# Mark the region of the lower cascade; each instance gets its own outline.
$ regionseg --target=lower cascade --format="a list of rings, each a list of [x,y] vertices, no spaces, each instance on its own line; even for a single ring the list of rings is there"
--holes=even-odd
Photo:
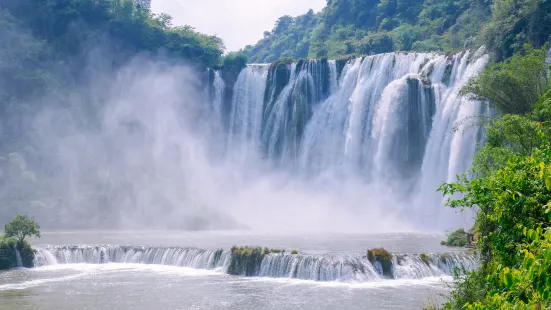
[[[462,252],[413,254],[393,254],[391,261],[391,273],[384,273],[381,267],[381,263],[377,261],[373,263],[365,256],[335,255],[314,255],[273,253],[265,254],[261,251],[238,254],[230,250],[217,249],[213,250],[179,247],[104,246],[97,245],[38,246],[35,261],[35,267],[60,264],[106,264],[110,263],[129,264],[148,264],[187,267],[196,269],[219,270],[231,275],[251,277],[285,278],[327,282],[366,282],[387,279],[418,279],[450,275],[456,267],[471,270],[476,267],[476,260],[475,256]]]

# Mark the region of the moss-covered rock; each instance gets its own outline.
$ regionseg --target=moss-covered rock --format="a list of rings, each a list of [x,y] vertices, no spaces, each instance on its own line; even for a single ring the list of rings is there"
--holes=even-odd
[[[367,257],[370,262],[374,265],[378,262],[381,266],[383,275],[386,277],[393,278],[392,267],[392,260],[393,258],[392,254],[383,248],[377,248],[375,249],[371,249],[367,251]]]
[[[28,242],[24,241],[22,243],[18,243],[16,239],[12,238],[6,238],[0,237],[0,270],[2,270],[19,267],[17,253],[18,251],[21,259],[22,267],[30,268],[34,266],[33,260],[34,262],[35,253],[34,251]]]
[[[421,261],[422,261],[428,266],[430,263],[431,259],[429,254],[425,253],[421,253],[419,257],[420,257]]]
[[[265,255],[272,254],[283,254],[285,250],[277,249],[273,249],[257,247],[239,247],[235,246],[231,248],[231,253],[230,262],[227,271],[228,274],[233,275],[247,276],[249,277],[256,276],[259,274],[262,261]]]

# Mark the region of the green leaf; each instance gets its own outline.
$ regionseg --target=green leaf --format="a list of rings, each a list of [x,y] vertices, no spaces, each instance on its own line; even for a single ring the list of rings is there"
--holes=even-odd
[[[511,288],[513,286],[514,282],[513,276],[512,273],[511,273],[507,271],[507,272],[504,273],[504,278],[503,280],[506,287]]]

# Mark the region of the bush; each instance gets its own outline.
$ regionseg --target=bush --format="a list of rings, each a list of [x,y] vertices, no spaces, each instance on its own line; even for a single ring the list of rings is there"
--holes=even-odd
[[[481,256],[481,266],[477,271],[459,276],[456,286],[447,305],[447,309],[548,309],[551,298],[551,282],[548,275],[551,269],[551,194],[551,146],[547,143],[533,151],[531,155],[514,157],[505,166],[489,175],[469,180],[463,177],[457,184],[444,184],[441,188],[446,195],[463,194],[462,198],[448,200],[447,204],[454,208],[460,208],[476,206],[478,209],[477,224],[480,235],[477,246]],[[539,131],[540,136],[545,135]]]
[[[453,271],[454,283],[454,287],[449,296],[448,301],[444,304],[443,309],[450,310],[463,310],[465,305],[465,304],[474,302],[485,299],[486,293],[486,288],[485,273],[479,269],[469,272],[464,269],[456,269]]]
[[[545,61],[546,52],[545,49],[534,49],[527,44],[524,55],[515,55],[505,62],[492,65],[483,71],[476,77],[472,79],[460,90],[460,94],[474,100],[488,100],[491,104],[504,113],[519,114],[525,114],[533,110],[534,106],[545,91],[549,85],[548,72],[548,67]]]
[[[291,255],[295,255],[299,254],[297,250],[295,250],[295,249],[291,251]]]
[[[446,241],[442,241],[441,244],[444,245],[454,247],[464,247],[468,245],[469,244],[468,235],[463,229],[460,229],[450,233],[447,235],[447,239]]]

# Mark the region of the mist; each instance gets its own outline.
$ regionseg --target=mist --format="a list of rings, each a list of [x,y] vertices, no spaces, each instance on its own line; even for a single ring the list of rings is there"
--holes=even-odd
[[[268,231],[379,231],[409,229],[405,221],[398,221],[397,210],[381,212],[392,201],[385,201],[384,195],[355,181],[333,181],[296,178],[286,171],[279,171],[259,156],[248,157],[246,161],[237,156],[228,156],[233,151],[224,149],[226,137],[201,84],[201,74],[185,63],[146,54],[134,57],[121,67],[114,70],[109,64],[116,56],[110,54],[109,49],[98,47],[87,53],[83,77],[63,94],[68,103],[60,104],[57,97],[45,92],[27,105],[42,107],[34,113],[21,114],[19,122],[27,125],[25,145],[2,158],[2,180],[5,185],[0,191],[0,198],[4,203],[0,225],[17,214],[27,214],[37,219],[46,230],[76,229],[108,229],[112,230],[149,229],[216,230],[245,229]],[[379,196],[375,202],[368,197]]]
[[[18,214],[33,216],[46,230],[222,230],[342,232],[371,232],[426,231],[453,228],[473,220],[442,207],[442,196],[435,191],[441,182],[452,182],[457,174],[468,168],[475,150],[477,129],[462,136],[450,129],[457,121],[480,112],[480,105],[458,98],[456,90],[487,63],[487,56],[475,55],[471,63],[469,52],[454,55],[453,59],[431,54],[388,54],[350,60],[338,76],[335,62],[312,61],[287,65],[289,80],[278,97],[265,101],[266,88],[275,85],[267,81],[269,66],[252,66],[243,70],[237,80],[231,102],[224,101],[224,82],[216,72],[214,81],[207,81],[204,67],[176,59],[163,51],[137,54],[120,48],[112,38],[106,36],[84,45],[75,57],[49,65],[49,70],[63,76],[73,72],[75,77],[60,88],[46,88],[29,99],[9,107],[3,130],[13,131],[14,141],[0,141],[0,226]],[[429,87],[422,81],[422,70],[433,72]],[[12,86],[8,76],[0,76],[0,89]],[[449,86],[442,82],[446,69],[451,75]],[[29,33],[16,28],[19,36],[27,38]],[[210,91],[213,86],[218,93],[213,97]],[[265,110],[267,103],[277,108]],[[307,99],[309,106],[300,111]]]

